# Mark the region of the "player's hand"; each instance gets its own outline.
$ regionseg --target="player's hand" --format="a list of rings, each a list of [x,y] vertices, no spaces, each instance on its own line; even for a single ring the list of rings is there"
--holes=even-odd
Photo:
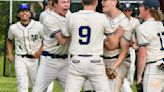
[[[39,59],[42,52],[40,51],[36,51],[38,52],[35,52],[33,56],[35,59]]]
[[[8,55],[8,62],[11,63],[12,63],[14,59],[13,56],[14,55]]]
[[[137,88],[137,92],[143,92],[143,85],[142,80],[142,76],[138,76],[137,78],[137,82],[136,86]]]
[[[142,81],[142,76],[137,76],[137,84],[141,83]]]
[[[116,29],[116,35],[117,33],[120,37],[123,36],[124,32],[123,27],[122,26],[118,26],[120,27]]]

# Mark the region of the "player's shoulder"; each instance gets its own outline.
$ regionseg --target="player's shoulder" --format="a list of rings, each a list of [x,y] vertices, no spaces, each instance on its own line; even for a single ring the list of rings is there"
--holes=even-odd
[[[18,29],[18,24],[20,24],[20,21],[19,21],[15,23],[10,25],[10,29]]]
[[[31,22],[33,22],[34,26],[43,26],[40,22],[32,19]]]
[[[140,33],[145,34],[146,34],[150,33],[152,29],[149,22],[146,21],[144,22],[139,26],[137,31]]]
[[[120,12],[120,13],[117,17],[118,19],[123,20],[128,20],[127,16],[122,12]]]

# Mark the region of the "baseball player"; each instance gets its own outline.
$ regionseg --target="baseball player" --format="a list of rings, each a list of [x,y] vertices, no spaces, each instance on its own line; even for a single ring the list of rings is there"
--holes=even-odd
[[[43,24],[43,20],[50,15],[52,15],[50,14],[54,12],[53,11],[52,0],[48,0],[47,3],[46,7],[45,5],[45,10],[40,14],[39,21],[40,22]],[[53,82],[48,86],[47,91],[48,92],[52,92],[53,90],[53,86],[54,82]]]
[[[43,31],[43,25],[38,22],[33,20],[34,19],[30,19],[31,15],[31,13],[30,8],[28,4],[20,4],[19,7],[18,12],[18,16],[20,20],[16,23],[10,26],[8,33],[7,50],[8,48],[8,60],[10,63],[14,61],[13,60],[15,61],[15,69],[17,80],[18,88],[18,92],[29,92],[28,89],[31,86],[29,85],[30,83],[32,87],[33,86],[35,81],[35,77],[37,72],[38,64],[38,60],[40,56],[42,49]],[[13,40],[15,43],[15,57],[14,59],[12,53],[13,47]]]
[[[163,34],[164,36],[164,26],[163,26],[161,21],[163,18],[162,13],[159,7],[160,7],[160,4],[158,0],[144,0],[143,5],[140,6],[139,9],[140,12],[139,17],[144,20],[144,23],[138,28],[137,33],[137,38],[139,46],[138,52],[137,71],[137,84],[140,84],[142,80],[142,76],[144,71],[143,82],[143,92],[164,92],[163,88],[164,88],[164,50],[164,45],[163,43],[164,39]]]
[[[116,78],[112,80],[110,78],[109,82],[111,87],[112,92],[120,92],[123,81],[126,76],[127,73],[130,66],[130,61],[129,59],[130,55],[128,55],[128,51],[130,44],[130,43],[132,36],[132,29],[129,23],[129,22],[128,18],[124,15],[124,13],[119,10],[116,6],[118,3],[118,1],[116,0],[102,0],[103,13],[104,12],[105,12],[109,21],[110,25],[111,26],[113,30],[115,30],[120,26],[122,26],[124,31],[125,31],[123,36],[121,37],[119,42],[118,43],[118,47],[120,43],[120,47],[114,49],[113,50],[111,45],[105,44],[106,45],[106,49],[104,51],[104,61],[106,65],[107,68],[111,68],[111,69],[116,71],[117,73],[117,74]]]
[[[131,63],[130,67],[128,71],[128,73],[126,77],[123,82],[122,88],[122,92],[132,92],[132,88],[131,88],[133,84],[135,69],[135,59],[136,61],[135,57],[136,59],[135,49],[139,48],[137,46],[136,38],[135,36],[136,30],[140,24],[139,20],[137,18],[133,17],[132,16],[133,11],[133,7],[131,3],[124,3],[123,6],[123,11],[124,13],[128,18],[130,22],[132,29],[133,33],[132,31],[132,40],[131,45],[133,46],[129,48],[130,58]]]
[[[67,72],[68,63],[67,56],[68,45],[70,45],[66,42],[67,40],[62,35],[63,30],[65,30],[65,24],[66,20],[65,16],[70,6],[70,0],[52,0],[54,9],[53,9],[54,11],[49,15],[43,19],[43,23],[44,33],[45,33],[43,43],[44,43],[43,50],[40,61],[40,65],[38,71],[35,85],[34,92],[45,92],[46,89],[50,83],[56,79],[64,91]]]
[[[64,92],[80,92],[80,90],[86,80],[89,80],[91,84],[96,92],[108,92],[110,91],[109,86],[108,79],[105,72],[105,68],[103,60],[103,59],[99,56],[103,54],[103,46],[104,32],[107,36],[108,34],[107,39],[110,38],[114,41],[113,37],[115,36],[111,34],[113,33],[113,31],[110,27],[110,25],[105,15],[96,12],[95,10],[98,3],[98,0],[82,0],[82,4],[84,8],[84,9],[72,14],[68,19],[67,23],[68,29],[67,33],[65,33],[65,36],[71,37],[71,40],[69,49],[69,53],[70,53],[72,57],[70,63],[70,65],[68,71],[69,72],[67,78],[65,90]]]

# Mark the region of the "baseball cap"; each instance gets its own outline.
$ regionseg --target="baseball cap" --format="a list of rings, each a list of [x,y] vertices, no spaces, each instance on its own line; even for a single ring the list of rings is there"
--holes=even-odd
[[[25,10],[30,10],[30,6],[26,3],[22,4],[20,4],[19,7],[18,11]]]
[[[159,0],[144,0],[142,5],[147,7],[150,8],[155,9],[159,9],[160,7],[160,5]]]
[[[123,3],[122,8],[124,10],[133,10],[133,7],[131,3]]]

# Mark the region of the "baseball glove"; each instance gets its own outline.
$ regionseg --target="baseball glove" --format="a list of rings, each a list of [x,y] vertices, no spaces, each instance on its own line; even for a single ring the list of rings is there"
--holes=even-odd
[[[109,79],[115,79],[117,74],[115,70],[116,69],[109,67],[111,68],[106,68],[106,73]]]
[[[141,81],[140,84],[139,82],[136,86],[137,88],[137,92],[143,92],[143,85]]]

